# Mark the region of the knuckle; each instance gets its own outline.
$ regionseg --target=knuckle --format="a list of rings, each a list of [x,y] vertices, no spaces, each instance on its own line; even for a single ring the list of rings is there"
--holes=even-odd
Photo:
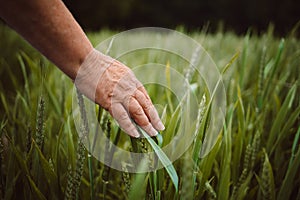
[[[128,116],[126,112],[123,112],[121,113],[117,116],[120,121],[124,121],[128,119]]]
[[[148,100],[146,103],[145,101],[144,108],[146,111],[150,111],[152,109],[152,105]]]
[[[142,115],[143,113],[143,109],[139,106],[140,107],[136,107],[136,108],[132,110],[132,114],[137,115]]]
[[[150,123],[148,119],[145,115],[141,115],[137,117],[134,118],[136,119],[134,119],[137,124],[141,126],[145,126],[149,124]]]
[[[135,131],[135,127],[132,125],[133,126],[129,126],[127,129],[127,132],[130,133],[134,132]]]

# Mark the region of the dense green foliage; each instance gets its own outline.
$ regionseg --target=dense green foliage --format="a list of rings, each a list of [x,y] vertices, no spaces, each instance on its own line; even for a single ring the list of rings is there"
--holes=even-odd
[[[300,148],[299,144],[300,132],[300,78],[300,41],[294,37],[293,32],[281,40],[273,36],[272,28],[260,37],[250,33],[241,38],[229,32],[219,32],[213,35],[201,31],[190,35],[202,44],[212,57],[221,71],[227,66],[223,79],[227,95],[227,110],[225,123],[215,146],[207,156],[201,159],[198,156],[207,125],[208,107],[208,101],[203,101],[202,113],[197,132],[197,138],[181,158],[172,164],[178,175],[178,192],[176,192],[171,174],[164,168],[150,173],[132,174],[127,172],[125,165],[123,172],[111,169],[90,156],[78,138],[72,116],[72,100],[73,84],[66,76],[13,32],[5,27],[0,27],[1,42],[0,47],[0,165],[0,199],[127,199],[235,199],[300,199]],[[120,145],[125,146],[130,150],[145,152],[150,151],[154,144],[150,145],[146,139],[132,139],[117,128],[104,110],[99,113],[101,125],[109,138]],[[89,37],[93,43],[99,42],[114,34],[108,30],[97,33],[90,33]],[[177,114],[164,118],[167,129],[162,134],[164,141],[173,128]],[[147,88],[152,99],[168,102],[168,98],[158,97],[152,88]],[[232,56],[239,52],[238,58],[229,66]],[[83,131],[87,131],[89,127],[83,122]],[[197,95],[204,95],[200,91]],[[79,94],[79,101],[83,97]]]

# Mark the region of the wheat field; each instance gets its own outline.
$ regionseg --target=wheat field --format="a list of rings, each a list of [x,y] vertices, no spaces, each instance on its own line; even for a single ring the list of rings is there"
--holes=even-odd
[[[195,81],[195,94],[201,101],[201,109],[197,110],[198,119],[191,129],[197,136],[182,156],[170,165],[164,164],[162,155],[157,155],[163,166],[161,169],[143,173],[130,173],[128,166],[124,165],[121,171],[108,167],[91,155],[78,136],[72,114],[72,105],[74,94],[74,88],[71,80],[15,33],[6,27],[0,25],[0,114],[0,199],[177,199],[300,199],[300,141],[300,41],[297,37],[297,27],[284,37],[276,37],[272,26],[264,33],[258,34],[250,30],[247,34],[238,36],[231,32],[207,33],[203,30],[186,34],[203,45],[220,71],[226,92],[226,105],[225,122],[211,151],[204,157],[198,157],[205,133],[209,126],[213,126],[208,120],[211,113],[209,101],[204,99],[206,92],[199,84],[195,76],[191,76],[191,82]],[[153,101],[167,106],[159,111],[162,116],[165,110],[167,114],[162,117],[167,129],[161,133],[163,143],[157,138],[148,138],[132,139],[121,131],[106,111],[96,106],[99,123],[107,138],[117,145],[129,151],[146,153],[156,149],[159,154],[159,149],[168,143],[176,133],[178,119],[189,117],[176,111],[180,104],[168,92],[150,85],[145,87]],[[166,55],[144,51],[140,56],[128,59],[128,65],[159,60]],[[88,36],[94,45],[116,33],[107,29],[96,33],[89,33]],[[85,98],[78,92],[79,106],[81,110],[82,132],[95,131],[84,119],[85,111],[84,105]],[[114,150],[108,143],[104,153],[114,156]],[[179,61],[170,59],[171,64]]]

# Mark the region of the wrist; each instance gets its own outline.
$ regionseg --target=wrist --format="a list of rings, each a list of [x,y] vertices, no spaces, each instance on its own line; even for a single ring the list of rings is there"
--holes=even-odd
[[[114,59],[101,53],[101,52],[93,48],[85,57],[82,61],[77,72],[76,79],[77,82],[81,82],[79,81],[86,79],[98,80],[100,77],[104,72],[114,61]]]
[[[96,49],[92,49],[86,56],[83,61],[78,70],[75,78],[73,81],[77,88],[86,96],[93,101],[97,102],[97,100],[96,91],[106,70],[116,61],[112,58],[103,54],[97,50]]]

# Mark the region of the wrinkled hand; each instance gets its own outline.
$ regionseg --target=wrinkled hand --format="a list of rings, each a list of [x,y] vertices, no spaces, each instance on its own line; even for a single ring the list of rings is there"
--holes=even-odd
[[[151,100],[142,84],[137,79],[131,70],[123,64],[116,60],[110,57],[105,55],[94,49],[93,51],[89,53],[80,67],[76,77],[75,84],[82,93],[108,111],[116,120],[124,131],[131,136],[135,137],[139,137],[139,134],[131,119],[151,136],[157,135],[157,130],[162,130],[165,128],[160,119],[156,110],[151,101]]]

